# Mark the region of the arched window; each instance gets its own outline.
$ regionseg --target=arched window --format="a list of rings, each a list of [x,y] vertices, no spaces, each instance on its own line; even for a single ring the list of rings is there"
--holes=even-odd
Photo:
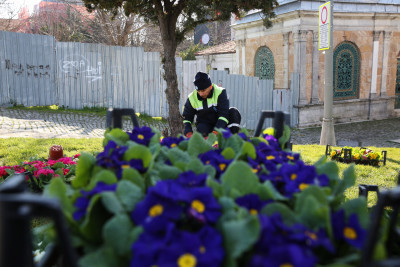
[[[334,74],[333,83],[333,96],[335,100],[346,99],[350,99],[359,98],[359,87],[360,65],[360,55],[359,50],[355,44],[346,41],[339,44],[334,51],[333,60],[333,76]]]
[[[397,60],[397,71],[396,80],[395,95],[398,97],[395,100],[395,109],[400,109],[400,51]]]
[[[265,46],[263,46],[258,49],[255,56],[255,76],[260,78],[261,79],[265,79],[274,80],[275,76],[275,67],[273,54],[269,48]]]

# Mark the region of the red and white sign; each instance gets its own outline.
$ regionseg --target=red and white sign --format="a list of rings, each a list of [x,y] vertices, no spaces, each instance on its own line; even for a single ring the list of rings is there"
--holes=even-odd
[[[332,3],[328,2],[319,7],[319,50],[325,50],[330,48],[330,26],[331,22],[330,19],[331,13],[330,15],[331,9],[331,4]]]

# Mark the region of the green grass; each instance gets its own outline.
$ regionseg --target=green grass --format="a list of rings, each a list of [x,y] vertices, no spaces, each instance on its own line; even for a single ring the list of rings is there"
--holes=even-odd
[[[53,105],[49,106],[34,106],[26,107],[22,105],[16,105],[12,107],[9,107],[9,109],[22,110],[27,110],[40,111],[56,113],[67,112],[79,113],[92,114],[104,116],[106,116],[108,108],[96,107],[85,107],[82,109],[69,109],[62,106]],[[144,113],[136,113],[137,116],[142,123],[145,122],[153,122],[156,120],[163,121],[161,122],[165,123],[168,121],[164,118],[160,117],[153,117]]]
[[[63,145],[64,156],[73,156],[78,153],[85,151],[90,153],[99,152],[102,150],[102,142],[103,138],[84,138],[80,139],[68,138],[67,139],[61,138],[48,139],[26,138],[6,138],[4,139],[0,139],[0,166],[18,164],[35,156],[48,158],[49,150],[52,145]]]
[[[47,158],[51,146],[55,144],[63,146],[65,156],[71,156],[84,151],[93,153],[102,151],[102,138],[72,139],[46,139],[24,138],[9,138],[7,139],[1,139],[0,146],[0,166],[17,164],[36,156]],[[351,199],[358,197],[358,184],[373,184],[377,185],[382,189],[395,187],[400,169],[400,148],[384,148],[368,147],[376,152],[387,151],[387,160],[386,165],[377,167],[361,165],[355,165],[357,178],[355,186],[346,191],[346,198]],[[300,153],[303,161],[307,164],[313,164],[321,158],[325,153],[325,146],[313,145],[293,145],[293,151]],[[347,164],[337,163],[341,174],[349,165]],[[374,205],[376,202],[376,195],[372,194],[369,198],[369,205]]]
[[[379,167],[363,165],[355,165],[356,177],[357,175],[356,185],[348,189],[345,194],[348,199],[352,199],[358,197],[358,184],[365,184],[378,185],[381,190],[395,187],[397,182],[398,176],[400,172],[400,148],[367,147],[374,151],[379,152],[386,150],[387,152],[387,161],[384,167],[381,162]],[[293,151],[300,153],[304,162],[308,164],[312,164],[319,160],[325,153],[326,146],[314,145],[293,145]],[[369,193],[368,202],[369,206],[375,205],[377,198],[376,193]],[[341,174],[346,168],[350,167],[349,164],[337,162]]]

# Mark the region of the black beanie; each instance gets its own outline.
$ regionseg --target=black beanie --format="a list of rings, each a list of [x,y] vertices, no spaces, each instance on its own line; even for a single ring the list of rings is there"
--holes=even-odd
[[[212,85],[211,79],[210,79],[209,75],[203,72],[198,72],[196,75],[193,83],[194,83],[196,90],[203,90],[207,88]]]

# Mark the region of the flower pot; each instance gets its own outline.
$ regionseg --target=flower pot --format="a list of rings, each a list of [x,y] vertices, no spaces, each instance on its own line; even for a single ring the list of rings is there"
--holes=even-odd
[[[59,159],[63,157],[63,147],[60,145],[54,145],[50,147],[49,154],[49,160],[55,160]]]

